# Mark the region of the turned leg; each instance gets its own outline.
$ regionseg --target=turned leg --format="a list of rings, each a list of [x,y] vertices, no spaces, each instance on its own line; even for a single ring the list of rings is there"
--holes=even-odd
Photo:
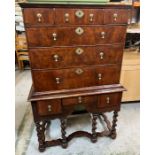
[[[97,135],[96,131],[97,127],[96,128],[97,122],[97,120],[96,122],[98,115],[96,114],[92,114],[92,136],[91,140],[94,144],[97,140]]]
[[[111,131],[110,136],[112,139],[115,139],[117,135],[116,133],[116,129],[117,123],[116,125],[118,113],[117,111],[114,111],[113,119]]]
[[[67,124],[67,120],[63,118],[61,120],[61,126],[62,140],[62,146],[63,148],[67,148],[68,145],[66,135],[66,130],[65,132]]]
[[[46,129],[48,129],[51,123],[52,122],[48,120],[47,122],[46,120],[46,126],[45,124]]]
[[[45,130],[46,122],[42,121],[34,123],[36,124],[36,129],[38,138],[39,146],[39,151],[42,152],[44,151],[46,147],[45,144]]]

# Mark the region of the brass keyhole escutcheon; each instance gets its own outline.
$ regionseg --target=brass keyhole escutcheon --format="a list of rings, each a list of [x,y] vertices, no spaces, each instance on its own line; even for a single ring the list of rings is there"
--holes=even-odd
[[[75,32],[77,33],[75,34],[82,35],[84,32],[83,28],[79,27],[77,28],[76,28]]]
[[[81,10],[77,10],[75,13],[76,17],[81,18],[84,16],[84,12]]]
[[[84,72],[81,68],[77,68],[79,69],[76,69],[75,73],[79,75],[80,75]]]
[[[75,51],[75,53],[78,55],[80,55],[85,51],[81,48],[77,48]]]

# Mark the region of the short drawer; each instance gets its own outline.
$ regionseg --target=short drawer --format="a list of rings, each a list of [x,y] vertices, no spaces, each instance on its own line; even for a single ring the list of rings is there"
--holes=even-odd
[[[96,96],[80,96],[78,97],[68,98],[62,99],[62,104],[63,106],[67,106],[79,104],[91,104],[92,103],[96,104],[98,100],[98,97]]]
[[[53,100],[47,100],[41,101],[37,101],[37,106],[38,114],[41,115],[47,115],[56,114],[60,114],[62,112],[61,101],[60,99],[55,99]]]
[[[81,27],[77,26],[75,27],[61,27],[53,28],[55,27],[40,28],[42,27],[36,28],[27,28],[27,38],[29,47],[43,47],[60,46],[87,45],[106,44],[120,43],[124,43],[125,38],[126,34],[126,26],[85,26]]]
[[[122,92],[117,92],[119,93],[108,93],[103,95],[99,95],[98,98],[97,107],[99,108],[103,108],[115,106],[120,105],[122,94]]]
[[[124,9],[108,9],[104,10],[104,23],[107,24],[127,24],[130,17],[130,10]]]
[[[49,70],[37,71],[33,71],[32,74],[35,91],[48,91],[53,90],[68,89],[86,87],[100,85],[116,84],[119,83],[120,71],[120,65],[106,65],[108,66],[103,66],[76,68],[64,69],[58,70],[60,69]]]
[[[100,25],[104,23],[104,13],[103,9],[79,9],[81,8],[73,9],[59,8],[55,10],[55,16],[60,18],[56,18],[55,20],[55,24],[58,25],[92,25],[96,24]]]
[[[79,66],[107,64],[120,64],[122,60],[123,50],[123,45],[106,45],[104,46],[87,46],[83,47],[79,46],[75,47],[62,47],[56,48],[36,49],[30,49],[29,52],[30,57],[31,61],[31,68],[34,69],[40,69],[59,68],[68,67]]]
[[[54,14],[53,9],[43,8],[27,8],[23,10],[24,20],[26,26],[35,25],[43,25],[48,24],[53,25],[54,23]]]

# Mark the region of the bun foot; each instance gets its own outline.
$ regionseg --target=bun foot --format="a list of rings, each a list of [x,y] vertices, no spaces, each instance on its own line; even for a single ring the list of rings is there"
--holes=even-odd
[[[40,147],[38,148],[40,152],[44,152],[45,151],[45,147]]]
[[[91,138],[92,143],[96,143],[97,142],[97,138]]]
[[[113,133],[109,136],[113,139],[116,139],[117,134],[115,133]]]
[[[62,143],[62,148],[65,148],[63,149],[67,148],[68,145],[67,141],[66,143]]]

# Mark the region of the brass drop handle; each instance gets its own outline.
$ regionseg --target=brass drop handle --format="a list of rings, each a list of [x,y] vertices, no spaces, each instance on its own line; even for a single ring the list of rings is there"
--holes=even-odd
[[[37,13],[38,22],[41,22],[42,14],[41,13]]]
[[[94,14],[91,14],[89,15],[90,17],[89,21],[92,22],[93,20]]]
[[[54,56],[53,54],[53,58],[56,63],[59,59],[59,55],[55,54]]]
[[[104,39],[105,37],[106,32],[105,34],[105,32],[101,32],[101,38]]]
[[[60,78],[56,77],[58,78],[55,78],[57,84],[60,84]]]
[[[57,39],[57,34],[55,32],[51,35],[53,36],[53,40],[56,41]]]
[[[78,98],[78,103],[82,103],[82,97],[80,95]]]
[[[118,16],[118,14],[116,13],[113,14],[114,20],[115,21],[116,21]]]
[[[108,105],[110,102],[110,97],[106,97],[106,101]]]
[[[99,55],[100,55],[100,59],[103,59],[104,57],[104,52],[100,52]]]
[[[53,110],[51,108],[53,107],[50,105],[48,105],[48,112],[51,112]]]
[[[100,72],[98,75],[98,80],[101,80],[102,78],[102,74]]]
[[[65,13],[64,17],[65,15],[65,22],[69,22],[69,14],[67,13]]]

